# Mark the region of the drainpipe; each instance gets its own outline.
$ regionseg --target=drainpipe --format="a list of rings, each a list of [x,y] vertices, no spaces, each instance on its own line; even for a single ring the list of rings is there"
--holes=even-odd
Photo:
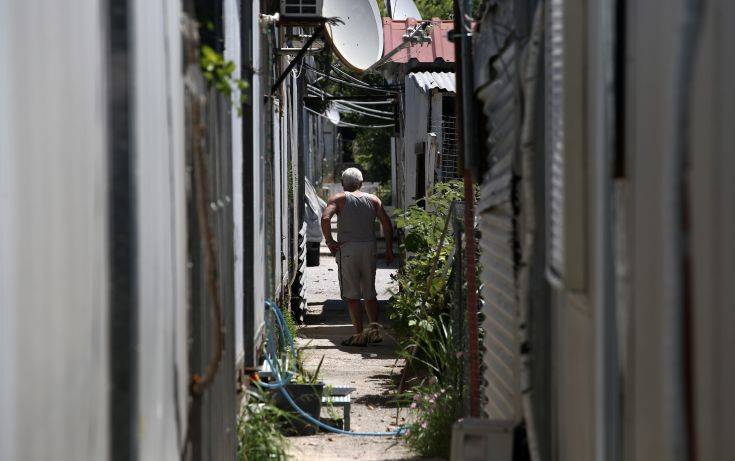
[[[472,7],[472,0],[454,0],[454,40],[456,61],[455,65],[457,88],[457,107],[459,150],[464,153],[460,158],[463,169],[465,206],[464,210],[465,244],[467,296],[467,331],[470,375],[469,391],[470,395],[470,417],[480,417],[479,381],[478,298],[476,255],[474,232],[475,204],[474,181],[476,142],[477,134],[475,130],[474,105],[474,89],[472,59],[472,45],[471,22],[469,17]]]

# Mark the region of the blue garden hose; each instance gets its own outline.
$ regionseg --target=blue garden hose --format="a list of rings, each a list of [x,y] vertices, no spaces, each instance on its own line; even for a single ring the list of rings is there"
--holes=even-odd
[[[340,434],[356,436],[395,436],[402,435],[408,428],[402,427],[395,431],[387,432],[355,432],[347,431],[333,427],[322,422],[312,416],[299,407],[288,392],[285,387],[291,380],[293,376],[292,371],[286,370],[285,378],[281,376],[280,367],[271,324],[266,321],[266,327],[268,338],[266,349],[266,358],[276,377],[275,383],[259,383],[259,385],[269,389],[278,389],[284,397],[297,413],[307,421],[319,427],[328,431]],[[289,350],[295,361],[296,356],[293,338],[290,334],[281,310],[272,302],[266,300],[266,307],[272,311],[276,320],[276,325],[280,332],[282,345],[288,346]]]

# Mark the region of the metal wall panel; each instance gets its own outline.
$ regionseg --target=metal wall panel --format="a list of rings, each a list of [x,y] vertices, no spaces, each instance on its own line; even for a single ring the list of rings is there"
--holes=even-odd
[[[548,4],[548,19],[546,47],[547,53],[546,93],[547,97],[546,117],[547,123],[547,177],[546,181],[548,193],[547,198],[547,263],[551,282],[558,285],[562,277],[565,263],[564,254],[564,116],[564,0],[550,0]]]
[[[514,174],[514,166],[520,127],[520,98],[518,92],[518,49],[514,39],[499,43],[499,54],[490,57],[491,75],[496,76],[479,89],[478,96],[482,102],[487,122],[487,147],[490,167],[483,180],[480,203],[478,207],[480,218],[482,280],[485,318],[483,325],[486,332],[483,357],[485,368],[485,409],[489,418],[518,422],[522,418],[520,402],[520,349],[518,341],[518,306],[516,272],[519,258],[517,220],[518,211],[517,186]],[[489,23],[490,28],[499,26]],[[502,8],[511,8],[507,4]]]
[[[630,160],[631,198],[631,249],[632,303],[631,334],[633,361],[626,389],[627,398],[634,404],[630,407],[632,422],[626,429],[625,435],[630,444],[630,459],[638,461],[654,459],[666,459],[667,438],[663,419],[666,414],[666,399],[661,391],[666,387],[666,354],[663,347],[664,291],[664,269],[663,252],[665,231],[662,216],[665,204],[662,194],[663,171],[662,164],[671,134],[671,128],[662,115],[670,111],[671,77],[673,71],[674,39],[679,8],[666,1],[657,0],[646,2],[631,2],[627,11],[629,52],[631,57],[627,64],[626,79],[626,155]],[[657,27],[651,28],[651,18],[656,18]]]
[[[108,289],[108,146],[105,47],[107,41],[104,2],[85,0],[58,2],[32,0],[0,3],[0,369],[0,460],[99,460],[108,458]]]
[[[260,1],[242,2],[243,77],[249,81],[248,99],[244,104],[243,119],[244,131],[243,150],[243,188],[244,238],[243,253],[244,265],[243,269],[244,309],[244,341],[245,365],[251,367],[256,365],[255,358],[264,322],[264,309],[266,282],[265,222],[266,222],[264,186],[266,176],[264,139],[267,111],[262,110],[264,79],[263,72],[253,72],[261,67],[261,57],[264,50],[259,23]]]
[[[418,169],[416,152],[419,147],[423,153],[421,146],[425,141],[429,114],[429,96],[421,88],[415,79],[407,76],[405,80],[405,91],[402,117],[403,125],[402,129],[403,141],[402,163],[399,170],[399,181],[401,185],[399,190],[402,194],[400,206],[405,208],[413,204],[417,198],[416,176]]]
[[[284,204],[283,195],[283,158],[286,148],[286,140],[285,131],[282,127],[285,122],[281,110],[282,104],[273,104],[274,127],[272,132],[274,148],[272,154],[272,190],[269,192],[273,198],[273,210],[274,215],[273,228],[273,258],[274,270],[272,275],[274,282],[274,291],[272,295],[274,299],[278,297],[282,288],[283,266],[282,258],[283,256],[283,214],[282,209]]]
[[[735,372],[730,354],[735,348],[735,268],[735,211],[735,182],[732,175],[735,170],[735,158],[732,154],[735,143],[735,130],[731,129],[735,114],[735,88],[731,83],[735,78],[735,47],[729,45],[735,42],[735,3],[727,0],[708,1],[697,64],[692,117],[692,146],[696,146],[692,159],[692,176],[691,203],[696,204],[692,211],[692,253],[694,257],[693,302],[694,371],[695,389],[693,394],[696,426],[694,436],[700,459],[726,459],[735,452],[735,440],[732,436],[732,416],[735,412]]]
[[[233,215],[234,302],[235,324],[235,354],[238,364],[244,359],[245,340],[244,335],[244,299],[245,295],[244,286],[244,227],[243,178],[243,129],[242,118],[236,110],[231,110],[230,115],[232,143],[231,148],[232,161],[233,203],[232,209]],[[225,45],[224,56],[226,60],[234,62],[237,70],[242,69],[241,42],[241,16],[239,0],[225,0],[224,7],[224,19]],[[235,104],[239,104],[240,98],[240,90],[236,89],[231,97]]]
[[[190,276],[191,292],[191,330],[190,363],[192,375],[204,376],[221,347],[216,374],[202,392],[194,397],[191,408],[191,455],[193,459],[234,459],[236,451],[236,419],[238,408],[236,392],[235,358],[233,230],[232,191],[232,103],[206,84],[200,70],[198,60],[187,61],[186,87],[187,121],[186,131],[188,170],[190,174],[188,199]],[[187,57],[196,57],[199,45],[190,33],[187,40]],[[213,4],[212,17],[221,18],[223,3]],[[223,30],[215,26],[215,40],[223,35]],[[220,311],[219,323],[215,315],[215,307],[218,300]],[[224,335],[220,345],[216,340],[216,330]],[[203,211],[198,208],[200,199],[204,201]]]
[[[174,459],[180,457],[183,438],[186,431],[186,401],[188,392],[187,337],[186,243],[185,158],[183,143],[183,81],[181,57],[181,7],[179,1],[167,0],[156,4],[138,0],[132,3],[132,49],[134,77],[133,129],[135,165],[137,223],[139,227],[137,252],[138,320],[137,396],[138,452],[139,459]]]

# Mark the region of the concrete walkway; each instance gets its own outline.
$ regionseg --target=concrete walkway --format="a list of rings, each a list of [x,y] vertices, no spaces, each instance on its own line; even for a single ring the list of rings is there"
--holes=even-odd
[[[354,387],[358,389],[352,394],[351,431],[382,432],[396,429],[396,411],[389,394],[391,373],[398,373],[400,369],[393,369],[396,359],[394,352],[396,344],[389,338],[385,337],[382,343],[364,348],[340,346],[341,341],[353,333],[345,302],[340,299],[336,264],[326,247],[322,246],[321,264],[317,267],[308,268],[307,288],[309,307],[307,325],[301,328],[298,342],[302,346],[309,344],[306,360],[307,368],[314,370],[322,355],[325,356],[319,377],[328,385]],[[313,436],[295,437],[288,438],[292,444],[290,453],[295,460],[395,460],[416,459],[400,440],[393,437],[360,437],[321,433]],[[383,259],[378,261],[376,284],[379,300],[387,300],[392,282],[390,275],[395,272],[395,267],[386,267]],[[380,322],[385,323],[385,303],[382,301]],[[322,409],[322,417],[329,417],[328,410]],[[338,408],[335,412],[341,417],[342,411]]]

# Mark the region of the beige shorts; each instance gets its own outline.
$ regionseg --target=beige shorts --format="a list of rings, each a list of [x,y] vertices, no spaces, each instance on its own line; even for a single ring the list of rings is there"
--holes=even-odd
[[[376,299],[375,283],[376,263],[376,242],[348,242],[340,246],[336,256],[341,294],[342,299],[348,300],[355,300],[359,299],[372,300]]]

